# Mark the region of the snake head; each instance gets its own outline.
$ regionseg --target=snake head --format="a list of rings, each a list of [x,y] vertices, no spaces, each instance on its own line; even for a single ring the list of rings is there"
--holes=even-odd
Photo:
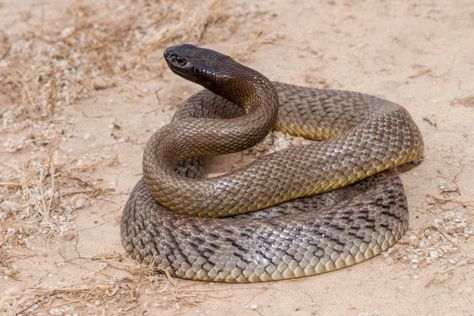
[[[213,86],[227,77],[225,71],[229,64],[237,64],[230,57],[209,49],[202,48],[187,44],[183,44],[169,47],[164,52],[164,57],[169,67],[173,72],[186,79],[192,81],[212,90]]]
[[[276,95],[276,90],[267,88],[272,85],[264,76],[256,71],[237,62],[230,57],[210,49],[202,48],[187,44],[183,44],[169,47],[164,51],[164,57],[169,67],[172,71],[185,79],[192,81],[202,86],[236,104],[240,104],[245,108],[249,102],[250,96],[255,95],[256,86],[263,86],[267,87],[266,91],[272,95]],[[263,85],[264,81],[267,85]]]
[[[169,47],[164,52],[164,57],[169,67],[172,71],[185,79],[192,81],[229,100],[235,103],[242,103],[242,99],[246,98],[250,94],[253,89],[253,83],[257,77],[264,77],[254,70],[243,65],[235,61],[230,57],[210,49],[202,48],[187,44],[183,44]]]

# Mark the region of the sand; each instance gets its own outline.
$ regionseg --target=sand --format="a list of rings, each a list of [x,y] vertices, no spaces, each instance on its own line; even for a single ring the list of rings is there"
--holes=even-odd
[[[0,1],[0,314],[202,315],[472,315],[474,310],[474,144],[474,3],[469,0],[445,1],[296,1],[261,1],[254,5],[244,1],[194,1],[149,3],[145,1]],[[420,127],[426,143],[426,154],[421,164],[401,169],[410,207],[410,230],[398,245],[372,260],[337,272],[295,280],[247,285],[215,284],[174,279],[127,259],[120,243],[119,226],[122,207],[140,175],[143,146],[154,131],[167,123],[180,103],[200,88],[173,75],[165,66],[160,54],[167,45],[188,42],[220,50],[267,75],[270,79],[313,87],[353,90],[379,96],[404,105]],[[250,159],[252,155],[239,153],[218,158],[212,172],[223,172]]]

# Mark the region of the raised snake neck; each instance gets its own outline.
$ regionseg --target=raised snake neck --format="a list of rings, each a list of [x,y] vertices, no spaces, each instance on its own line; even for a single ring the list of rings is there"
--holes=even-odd
[[[227,216],[271,206],[295,198],[336,189],[359,181],[384,170],[421,157],[424,145],[419,130],[405,109],[398,105],[382,99],[354,92],[312,89],[268,81],[264,76],[216,52],[187,45],[167,49],[165,56],[171,69],[183,77],[202,84],[219,96],[205,90],[190,98],[176,114],[171,123],[158,131],[147,144],[143,160],[144,180],[138,183],[127,204],[122,220],[122,240],[126,250],[139,260],[152,262],[176,276],[191,279],[233,282],[251,282],[296,277],[329,271],[368,259],[391,246],[400,238],[407,228],[407,207],[400,179],[391,173],[384,173],[352,186],[320,196],[301,199],[258,212],[224,219],[196,218],[175,214],[165,208],[187,215]],[[268,155],[242,168],[219,177],[207,179],[202,176],[198,160],[190,157],[219,154],[244,149],[260,141],[272,127],[288,133],[322,141]]]

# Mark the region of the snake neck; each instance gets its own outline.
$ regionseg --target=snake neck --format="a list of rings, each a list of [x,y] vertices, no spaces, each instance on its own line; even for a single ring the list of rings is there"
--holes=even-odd
[[[243,107],[247,113],[262,109],[269,113],[271,113],[267,110],[278,110],[278,98],[277,93],[269,80],[258,72],[231,60],[227,65],[223,71],[215,72],[212,77],[212,80],[207,82],[203,86],[218,95],[230,101]]]
[[[225,120],[209,118],[191,118],[181,121],[175,121],[171,123],[154,137],[154,140],[147,147],[152,148],[155,153],[160,152],[167,155],[161,155],[158,159],[165,159],[173,168],[181,161],[193,157],[215,155],[230,153],[246,149],[261,141],[271,130],[277,118],[279,105],[278,95],[272,84],[267,78],[255,71],[240,64],[240,68],[232,66],[223,73],[219,73],[214,76],[212,84],[207,85],[210,91],[242,107],[246,111],[244,115],[234,118]]]

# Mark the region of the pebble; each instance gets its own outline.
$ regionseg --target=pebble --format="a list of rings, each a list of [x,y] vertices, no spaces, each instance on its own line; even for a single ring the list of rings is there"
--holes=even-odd
[[[421,248],[425,248],[429,245],[429,241],[426,239],[422,239],[419,244],[420,249]]]
[[[56,308],[51,308],[49,309],[49,313],[52,315],[64,315],[65,313],[65,312],[64,308],[60,308],[54,307]]]
[[[104,262],[99,264],[99,269],[102,270],[106,268],[107,268],[108,264]]]
[[[78,209],[84,208],[86,204],[86,201],[84,197],[80,196],[76,201],[75,204],[75,208]]]
[[[434,250],[435,251],[431,251],[430,254],[430,258],[433,259],[433,260],[438,258],[439,256],[438,251]]]
[[[60,37],[65,38],[70,36],[74,31],[75,30],[74,27],[67,27],[69,28],[64,28],[60,34]]]

